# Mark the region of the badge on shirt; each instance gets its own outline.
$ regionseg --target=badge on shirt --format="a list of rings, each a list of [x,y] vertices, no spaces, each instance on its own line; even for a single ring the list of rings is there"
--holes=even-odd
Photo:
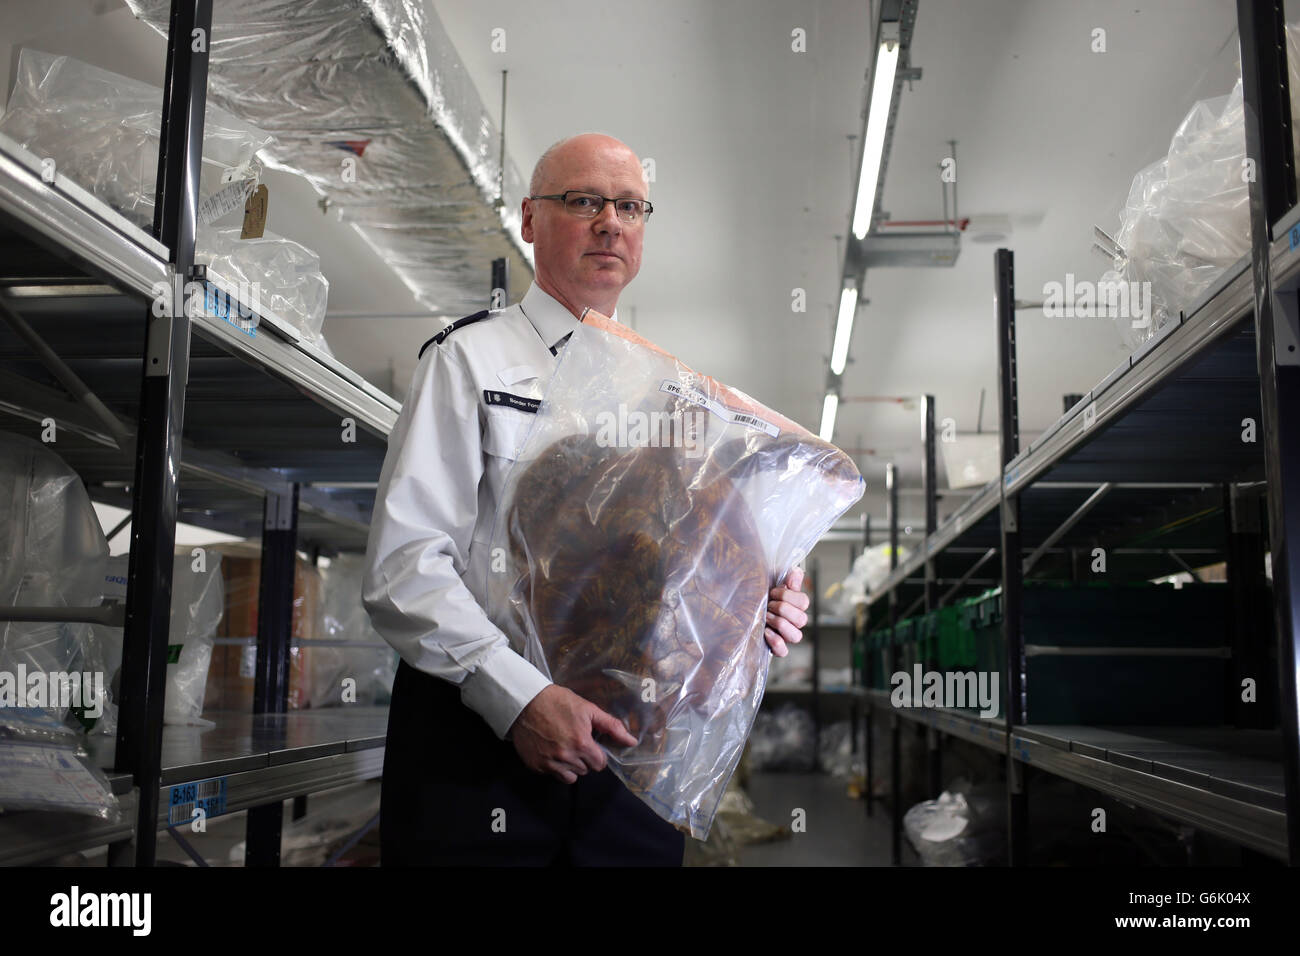
[[[488,390],[484,389],[484,401],[489,405],[499,405],[514,408],[521,411],[532,413],[537,413],[541,405],[541,400],[515,395],[507,392]]]

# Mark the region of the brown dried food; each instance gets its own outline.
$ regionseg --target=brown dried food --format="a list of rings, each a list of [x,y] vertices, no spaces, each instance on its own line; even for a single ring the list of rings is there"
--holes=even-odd
[[[521,476],[508,522],[510,544],[516,566],[525,570],[517,588],[532,617],[553,679],[626,722],[639,742],[625,768],[632,783],[649,789],[661,770],[671,719],[683,706],[707,717],[753,694],[766,652],[763,629],[769,575],[759,531],[747,504],[712,458],[688,463],[680,448],[645,447],[623,452],[601,447],[589,436],[570,436],[550,446]]]

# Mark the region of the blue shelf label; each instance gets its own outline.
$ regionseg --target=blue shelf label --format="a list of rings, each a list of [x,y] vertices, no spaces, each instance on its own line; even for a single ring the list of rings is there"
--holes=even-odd
[[[1300,243],[1300,224],[1297,224],[1289,229],[1289,247],[1291,251],[1294,251]]]
[[[206,820],[226,813],[227,791],[227,777],[219,777],[177,785],[171,787],[169,799],[168,825],[175,826],[191,822],[194,818],[194,813],[197,808],[203,808]]]

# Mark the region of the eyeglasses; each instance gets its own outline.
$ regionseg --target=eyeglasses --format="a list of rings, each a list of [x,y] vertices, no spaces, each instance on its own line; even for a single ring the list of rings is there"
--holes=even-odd
[[[653,211],[653,206],[649,201],[632,198],[611,198],[580,191],[568,190],[561,194],[551,195],[532,195],[529,199],[546,199],[562,201],[568,213],[583,219],[591,219],[599,215],[607,202],[615,204],[616,214],[621,221],[631,224],[645,223]]]

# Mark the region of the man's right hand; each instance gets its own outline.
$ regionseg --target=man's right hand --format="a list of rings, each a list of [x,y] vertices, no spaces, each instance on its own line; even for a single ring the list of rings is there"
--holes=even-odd
[[[519,715],[510,730],[510,736],[520,758],[529,769],[539,773],[549,773],[566,783],[573,784],[580,775],[605,769],[606,755],[592,737],[594,733],[604,733],[620,744],[631,747],[638,742],[619,720],[573,692],[552,683],[535,696]]]

